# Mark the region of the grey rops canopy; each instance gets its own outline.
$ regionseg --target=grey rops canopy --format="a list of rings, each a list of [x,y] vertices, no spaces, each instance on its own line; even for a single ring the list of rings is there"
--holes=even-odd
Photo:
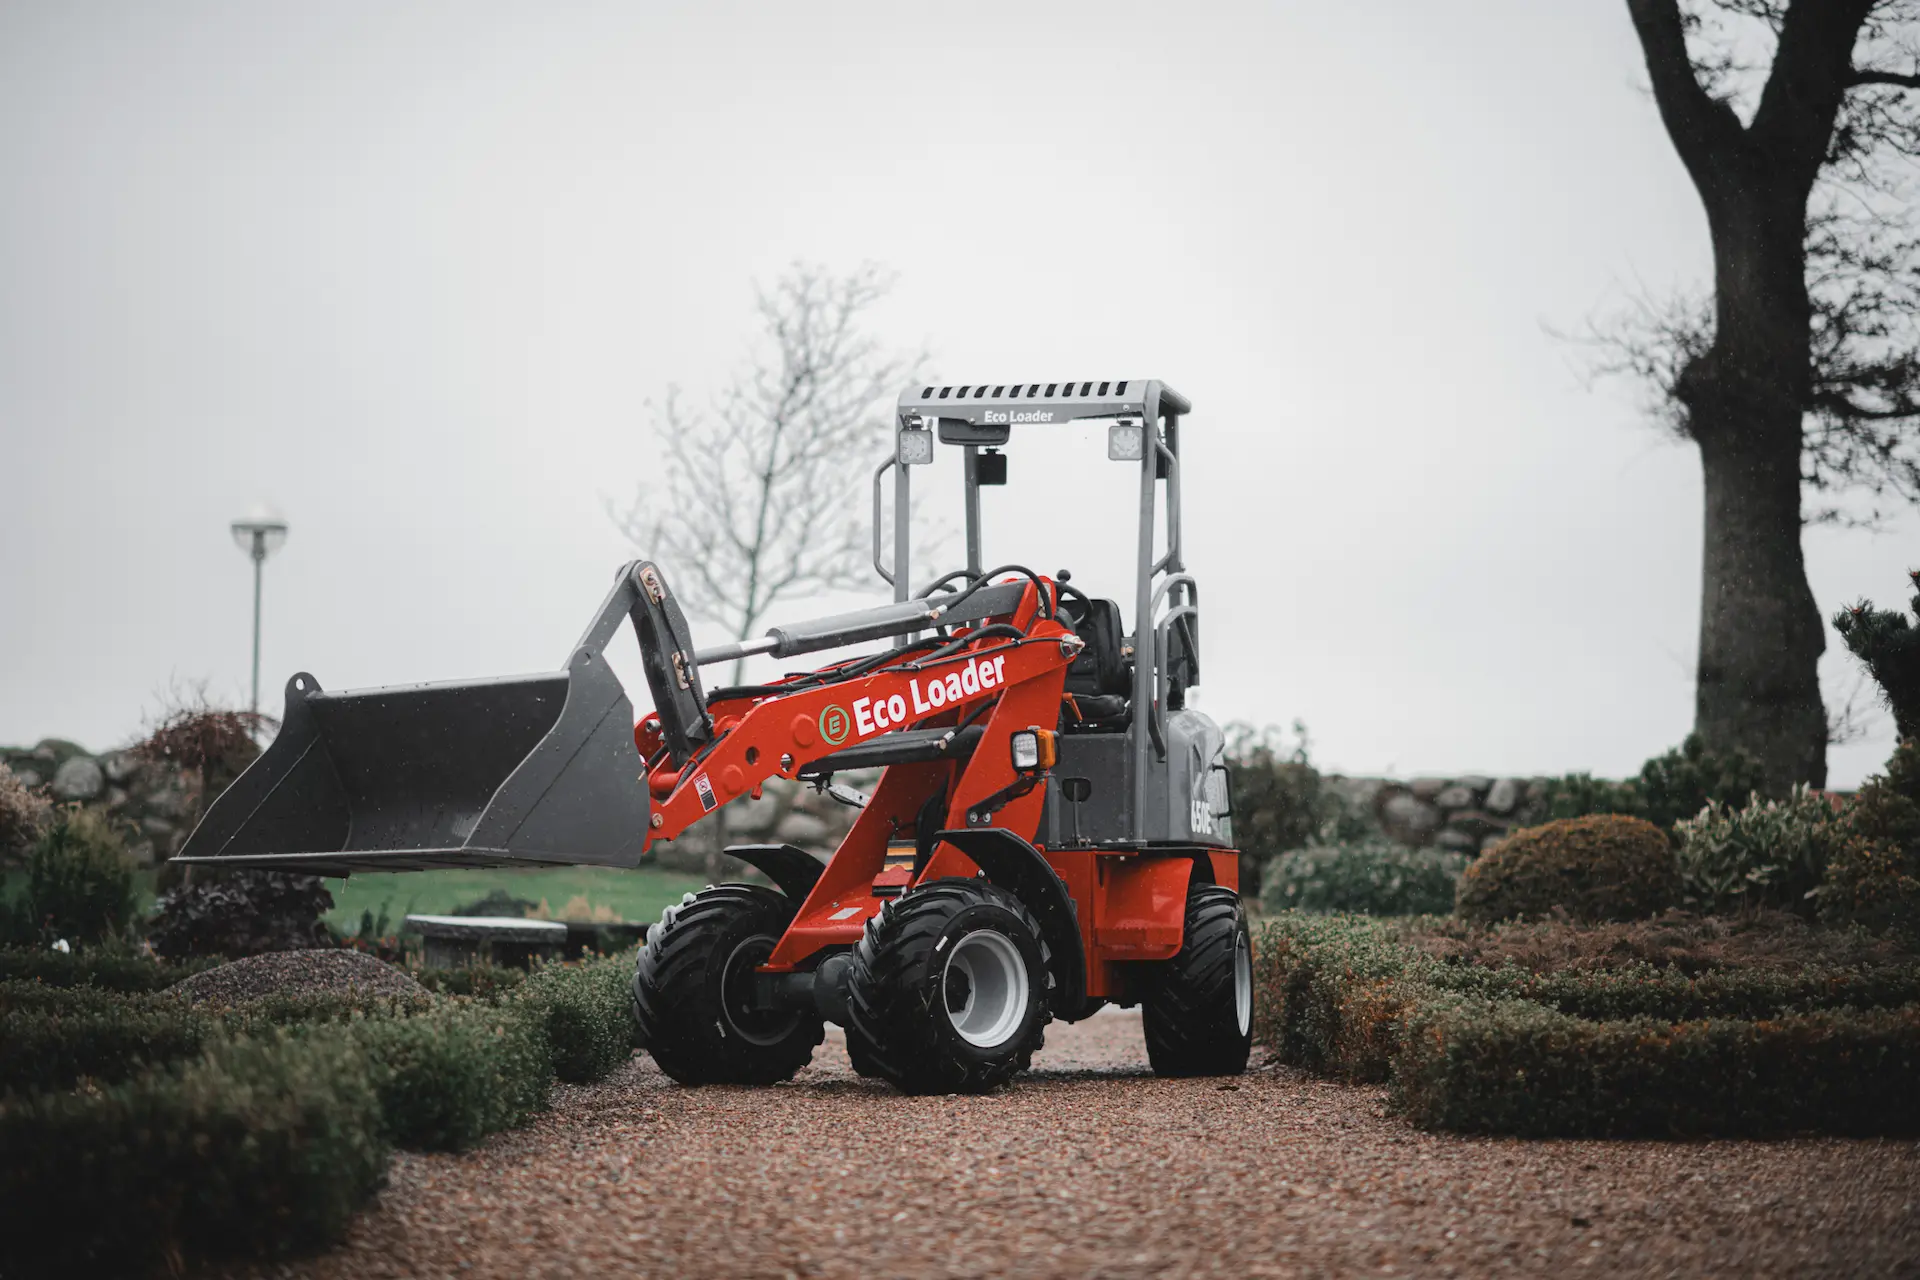
[[[979,425],[1059,423],[1078,419],[1138,416],[1186,415],[1191,404],[1175,390],[1156,380],[1137,379],[999,384],[923,385],[907,388],[898,399],[900,417],[918,416],[959,419]]]

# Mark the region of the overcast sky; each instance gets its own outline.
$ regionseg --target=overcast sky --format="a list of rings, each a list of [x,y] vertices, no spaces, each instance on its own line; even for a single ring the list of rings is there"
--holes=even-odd
[[[1698,610],[1700,495],[1696,455],[1652,432],[1630,387],[1585,385],[1580,352],[1553,337],[1632,294],[1701,281],[1709,268],[1703,216],[1657,120],[1619,0],[1328,5],[529,3],[0,2],[0,743],[68,736],[98,750],[134,736],[173,684],[246,700],[251,579],[225,525],[258,499],[285,511],[292,537],[266,570],[265,706],[298,668],[331,689],[558,667],[629,547],[605,515],[654,465],[648,402],[676,382],[695,400],[719,383],[751,334],[753,286],[800,258],[844,270],[871,259],[899,274],[875,329],[955,382],[1158,376],[1187,394],[1188,561],[1203,583],[1206,710],[1223,721],[1308,722],[1321,764],[1354,772],[1629,772],[1688,731]],[[1015,439],[1010,487],[988,496],[988,559],[1019,559],[1130,601],[1131,503],[1097,432]],[[1888,534],[1809,532],[1811,582],[1824,614],[1861,595],[1897,602],[1916,532],[1910,519]],[[1866,741],[1831,752],[1831,783],[1851,786],[1886,757],[1892,729],[1883,715]],[[1823,680],[1831,702],[1855,685],[1831,632]]]

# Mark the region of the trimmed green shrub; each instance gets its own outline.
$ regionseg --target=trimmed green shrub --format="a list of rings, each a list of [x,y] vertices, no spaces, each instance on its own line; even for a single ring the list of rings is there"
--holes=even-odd
[[[0,1091],[54,1090],[68,1088],[84,1077],[107,1083],[127,1079],[144,1069],[181,1060],[199,1052],[217,1026],[164,997],[122,995],[86,987],[54,988],[32,983],[0,983]]]
[[[25,889],[8,913],[13,918],[6,931],[19,944],[50,943],[58,938],[81,945],[125,937],[137,910],[132,865],[126,854],[124,837],[102,811],[72,806],[60,809],[51,827],[32,845],[27,858]]]
[[[1762,1136],[1807,1131],[1861,1135],[1904,1135],[1920,1132],[1920,1008],[1819,1012],[1771,1020],[1671,1022],[1650,1019],[1598,1022],[1569,1017],[1523,1000],[1490,1001],[1454,996],[1425,1000],[1410,1012],[1394,1067],[1395,1099],[1417,1126],[1458,1131],[1565,1137],[1721,1135]]]
[[[1680,747],[1646,761],[1636,778],[1616,783],[1580,773],[1549,780],[1544,788],[1547,816],[1555,820],[1607,814],[1641,817],[1664,829],[1695,815],[1712,800],[1734,805],[1765,786],[1764,771],[1756,758],[1741,749],[1726,754],[1708,750],[1698,735],[1689,735]]]
[[[6,1240],[6,1268],[10,1273],[121,1274],[163,1267],[176,1271],[189,1258],[225,1256],[275,1257],[320,1248],[340,1238],[353,1213],[380,1187],[387,1158],[372,1081],[359,1054],[340,1038],[299,1040],[276,1038],[218,1044],[190,1062],[97,1090],[0,1098],[0,1239]]]
[[[1437,849],[1410,849],[1383,839],[1364,843],[1309,847],[1286,853],[1269,864],[1260,894],[1261,907],[1269,912],[1293,909],[1322,913],[1338,912],[1384,916],[1445,913],[1452,907],[1457,880],[1469,862],[1463,854]]]
[[[516,1126],[547,1105],[552,1075],[551,1054],[538,1017],[528,1008],[459,1001],[418,1016],[403,1018],[355,1018],[344,1031],[365,1055],[379,1099],[385,1134],[397,1145],[415,1150],[462,1150],[496,1131]],[[314,1035],[335,1034],[331,1028],[320,1028]]]
[[[1763,1134],[1809,1128],[1838,1132],[1908,1132],[1920,1114],[1920,1102],[1894,1096],[1920,1064],[1920,963],[1717,970],[1694,975],[1635,963],[1617,969],[1550,972],[1440,961],[1405,942],[1423,923],[1285,913],[1264,925],[1256,946],[1256,1034],[1290,1062],[1359,1082],[1393,1080],[1402,1106],[1423,1126],[1497,1132],[1564,1135],[1707,1132]],[[1781,1093],[1794,1094],[1791,1108],[1776,1105]]]
[[[93,947],[81,947],[65,954],[42,946],[0,948],[0,982],[17,980],[36,981],[52,987],[89,986],[124,992],[147,992],[159,990],[219,962],[213,959],[162,962],[129,947],[105,944]]]
[[[1799,785],[1785,802],[1764,800],[1755,792],[1742,809],[1712,801],[1695,817],[1675,824],[1676,858],[1683,893],[1689,904],[1704,911],[1727,912],[1771,906],[1811,915],[1814,909],[1814,892],[1822,879],[1828,858],[1828,829],[1835,812],[1829,800]]]
[[[514,996],[538,1007],[551,1048],[554,1073],[561,1081],[579,1084],[603,1079],[631,1057],[636,1030],[632,1009],[631,985],[635,954],[629,953],[583,964],[541,966]]]
[[[495,999],[525,982],[530,974],[525,969],[483,963],[460,967],[410,970],[411,975],[422,985],[438,994]]]
[[[1560,912],[1577,921],[1626,920],[1651,916],[1675,903],[1680,888],[1672,848],[1659,828],[1641,819],[1610,814],[1551,822],[1514,833],[1470,865],[1460,880],[1454,910],[1464,919],[1479,923]]]

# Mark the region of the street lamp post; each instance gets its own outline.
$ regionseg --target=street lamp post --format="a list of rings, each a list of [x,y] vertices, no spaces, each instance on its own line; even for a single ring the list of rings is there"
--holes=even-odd
[[[260,655],[262,571],[265,560],[285,542],[288,527],[284,519],[264,508],[256,508],[246,516],[231,523],[230,530],[236,544],[251,557],[254,573],[253,629],[251,700],[250,710],[257,718],[260,686]]]

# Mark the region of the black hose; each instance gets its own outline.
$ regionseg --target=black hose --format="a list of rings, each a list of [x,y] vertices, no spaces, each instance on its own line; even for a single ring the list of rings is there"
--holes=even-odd
[[[1017,564],[1007,564],[983,573],[962,591],[941,602],[943,610],[949,612],[988,584],[994,576],[1004,573],[1017,573],[1027,577],[1034,583],[1038,597],[1040,617],[1050,618],[1054,616],[1051,599],[1040,577],[1032,570]]]
[[[939,661],[958,652],[977,641],[1003,635],[1018,640],[1026,639],[1025,633],[1010,624],[992,624],[985,627],[974,630],[949,642],[920,660],[920,665]]]

